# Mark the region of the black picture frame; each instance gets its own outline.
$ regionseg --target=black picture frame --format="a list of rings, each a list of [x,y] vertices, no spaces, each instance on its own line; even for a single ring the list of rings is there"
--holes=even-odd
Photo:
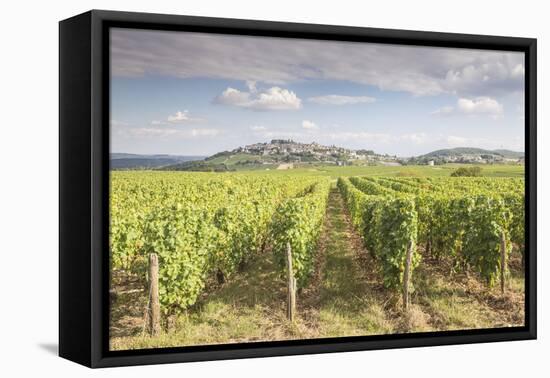
[[[59,356],[90,367],[102,367],[289,355],[503,341],[535,339],[537,330],[536,303],[536,80],[536,39],[320,25],[106,11],[94,10],[62,21],[59,25],[59,186]],[[121,351],[108,351],[109,287],[108,223],[109,161],[109,27],[122,27],[246,35],[397,44],[513,51],[525,52],[525,108],[526,240],[525,327],[336,338],[311,340],[302,340]]]

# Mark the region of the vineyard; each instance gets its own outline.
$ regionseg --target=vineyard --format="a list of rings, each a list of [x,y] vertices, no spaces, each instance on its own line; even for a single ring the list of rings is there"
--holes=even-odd
[[[118,349],[315,337],[343,336],[453,329],[486,328],[523,324],[524,179],[512,177],[421,177],[369,176],[333,177],[311,174],[111,172],[111,348]]]

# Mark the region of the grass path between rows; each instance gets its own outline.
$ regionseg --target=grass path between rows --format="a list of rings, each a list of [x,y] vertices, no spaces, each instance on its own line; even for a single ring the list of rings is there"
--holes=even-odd
[[[367,259],[361,240],[353,228],[342,197],[335,187],[330,193],[323,237],[325,260],[318,300],[320,337],[350,336],[389,333],[395,329],[395,325],[387,315],[385,308],[389,304],[386,300],[385,291],[376,278],[373,262]]]

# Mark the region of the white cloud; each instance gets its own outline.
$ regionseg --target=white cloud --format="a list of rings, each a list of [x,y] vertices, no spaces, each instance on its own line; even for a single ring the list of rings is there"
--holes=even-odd
[[[512,70],[511,75],[512,77],[517,78],[519,77],[520,78],[524,77],[525,73],[525,69],[523,64],[517,64]]]
[[[172,115],[168,116],[167,121],[173,123],[179,123],[186,122],[190,120],[190,118],[188,114],[188,110],[184,110],[184,112],[178,111],[177,111],[175,115]]]
[[[123,121],[115,120],[110,120],[110,125],[113,126],[117,127],[118,126],[128,126],[128,123]]]
[[[255,93],[257,92],[256,81],[251,80],[247,80],[246,83],[246,85],[250,93]]]
[[[457,103],[457,108],[460,112],[468,114],[487,114],[492,115],[501,114],[503,111],[503,107],[497,100],[487,97],[479,97],[475,99],[460,98]]]
[[[417,96],[453,93],[460,97],[493,96],[514,91],[523,92],[524,76],[524,54],[520,52],[509,52],[469,49],[445,48],[365,43],[222,35],[198,33],[180,33],[160,31],[121,29],[114,29],[111,34],[112,71],[114,76],[132,76],[159,75],[182,78],[208,78],[249,81],[249,92],[253,93],[257,81],[280,86],[311,79],[337,80],[375,86],[382,90],[407,92]]]
[[[393,138],[390,134],[384,133],[357,132],[343,132],[335,133],[331,133],[323,134],[322,136],[331,140],[336,141],[344,142],[349,141],[361,141],[367,143],[387,143],[391,142]]]
[[[220,135],[221,131],[217,129],[186,129],[184,130],[164,127],[160,128],[148,127],[150,128],[144,127],[146,128],[138,128],[128,129],[125,131],[126,135],[133,137],[143,137],[147,138],[154,137],[175,137],[187,139],[197,137],[210,136],[215,136]]]
[[[236,89],[229,87],[219,96],[215,100],[216,102],[227,105],[243,106],[244,107],[250,103],[250,92],[242,92]]]
[[[420,145],[428,143],[434,138],[430,135],[423,132],[403,134],[374,133],[366,132],[345,132],[343,133],[338,133],[328,134],[332,139],[344,141],[353,140],[361,140],[372,143],[385,144],[394,143],[401,144],[405,143],[410,144]]]
[[[250,129],[251,130],[256,132],[261,131],[265,131],[268,129],[265,126],[257,125],[253,126],[251,126]]]
[[[412,142],[418,145],[429,146],[428,149],[463,147],[473,147],[489,149],[506,148],[517,150],[523,150],[522,144],[524,139],[518,138],[517,143],[511,144],[508,141],[501,139],[497,136],[491,138],[455,135],[449,135],[441,133],[435,134],[421,133],[406,134],[402,135],[395,139],[397,142],[401,143],[405,140]]]
[[[474,95],[481,96],[493,95],[496,93],[508,93],[516,91],[523,91],[523,85],[525,72],[523,61],[523,56],[510,59],[508,55],[501,53],[500,59],[497,55],[489,56],[480,61],[473,61],[461,67],[457,67],[449,69],[442,84],[443,89],[447,92],[459,95]]]
[[[308,141],[311,139],[311,135],[307,133],[303,132],[281,131],[266,131],[261,135],[265,138],[270,138],[291,139],[296,138],[304,141]]]
[[[469,145],[469,139],[464,137],[450,135],[445,138],[445,142],[446,141],[448,145],[455,147],[464,146]]]
[[[372,97],[364,96],[355,96],[333,95],[326,95],[322,96],[311,97],[307,100],[317,104],[324,105],[348,105],[366,103],[372,103],[376,101],[376,99]]]
[[[444,115],[442,116],[459,114],[470,115],[486,115],[495,118],[503,114],[503,105],[501,104],[495,99],[488,97],[478,97],[473,99],[463,98],[459,98],[457,101],[456,106],[446,106],[430,113],[434,115]]]
[[[454,135],[440,135],[434,140],[440,145],[445,145],[449,147],[473,147],[482,148],[490,150],[504,148],[519,151],[524,151],[524,139],[520,137],[515,138],[512,140],[505,138],[501,138],[497,135],[489,138],[483,137],[462,136]]]
[[[424,144],[429,141],[430,137],[428,134],[422,132],[420,133],[415,133],[405,134],[400,136],[399,139],[405,142],[417,144]]]
[[[297,97],[294,92],[278,87],[272,87],[264,91],[257,91],[255,85],[249,85],[249,89],[254,89],[254,92],[245,92],[229,87],[219,96],[215,100],[217,103],[256,110],[296,110],[301,108],[301,99]]]
[[[314,122],[307,120],[303,120],[302,123],[302,128],[310,130],[314,130],[319,128],[318,127]]]
[[[174,114],[167,117],[165,121],[161,120],[155,120],[151,121],[151,125],[155,126],[171,124],[195,123],[204,121],[204,119],[190,116],[189,110],[182,111],[178,111]]]
[[[192,129],[191,132],[191,136],[195,137],[196,136],[216,136],[220,134],[220,130],[216,129]]]

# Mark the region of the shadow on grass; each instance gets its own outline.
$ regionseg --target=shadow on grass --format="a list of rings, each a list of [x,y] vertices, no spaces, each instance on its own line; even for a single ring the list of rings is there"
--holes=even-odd
[[[109,331],[111,337],[135,336],[141,334],[144,328],[144,321],[145,309],[147,305],[147,298],[144,291],[139,291],[135,289],[142,289],[142,284],[132,277],[127,277],[117,273],[112,279],[116,294],[111,296],[110,321],[110,327]]]
[[[206,303],[213,301],[218,301],[229,305],[247,307],[254,307],[258,305],[270,307],[284,300],[286,295],[284,283],[279,271],[274,262],[273,256],[267,252],[255,257],[246,267],[244,271],[235,274],[228,278],[227,282],[212,292],[207,294],[196,306],[198,308],[203,308]]]
[[[272,255],[267,252],[257,256],[249,262],[243,271],[234,274],[227,279],[226,283],[220,285],[209,283],[210,289],[190,308],[177,316],[164,319],[163,334],[157,337],[150,337],[143,333],[144,310],[147,302],[144,293],[125,294],[118,296],[112,310],[111,337],[111,348],[116,349],[125,349],[224,343],[291,338],[293,334],[286,323],[284,303],[286,296],[285,286],[274,263]]]
[[[468,276],[462,273],[450,276],[443,265],[428,261],[424,261],[415,271],[415,286],[416,290],[413,296],[413,301],[426,313],[430,316],[430,324],[434,330],[448,330],[505,327],[523,325],[524,311],[524,293],[522,285],[518,285],[517,281],[522,279],[522,273],[512,271],[506,294],[501,294],[497,287],[490,288],[474,274]]]

